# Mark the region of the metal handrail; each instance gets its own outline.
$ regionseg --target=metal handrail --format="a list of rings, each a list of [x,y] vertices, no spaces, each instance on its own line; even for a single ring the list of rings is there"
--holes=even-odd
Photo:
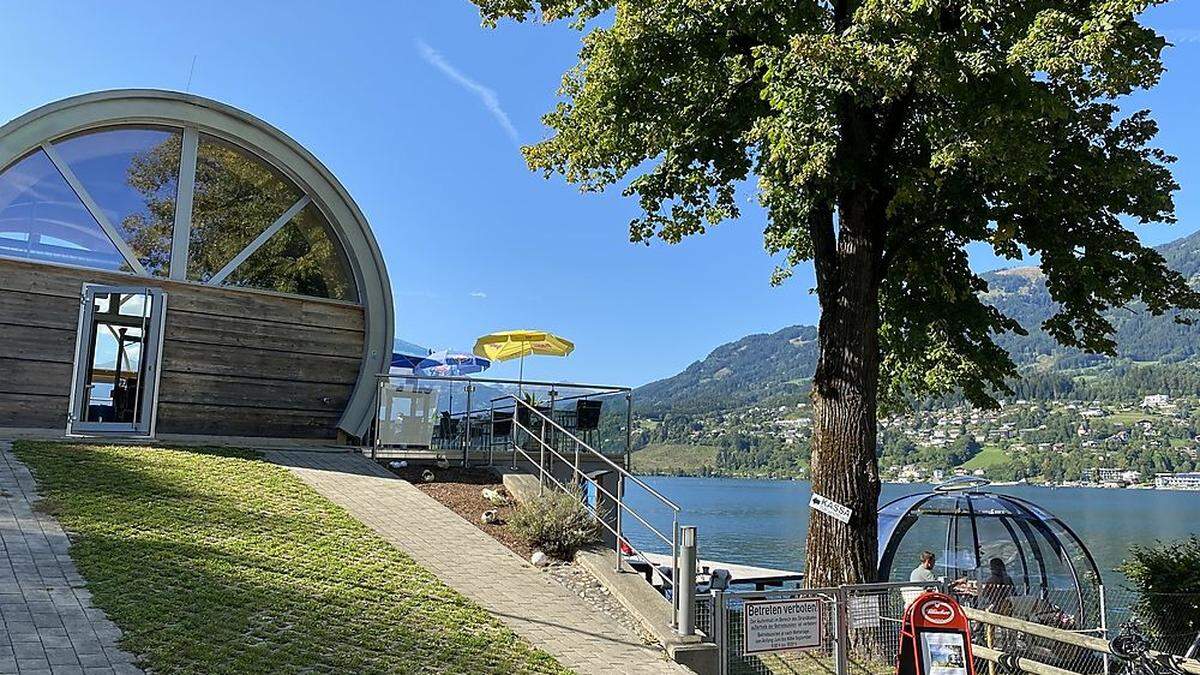
[[[621,532],[622,513],[627,511],[648,529],[671,547],[672,569],[671,581],[667,582],[665,574],[652,564],[650,568],[664,580],[664,590],[669,582],[671,586],[673,611],[672,616],[673,625],[678,625],[680,594],[675,580],[679,580],[680,507],[624,468],[616,464],[531,404],[513,395],[507,395],[514,405],[513,426],[537,440],[544,450],[549,450],[553,456],[573,466],[573,477],[582,476],[617,505],[616,529],[610,528],[616,538],[617,569],[620,570],[623,557],[622,542],[636,551]],[[627,480],[640,487],[670,509],[672,516],[672,536],[670,540],[635,511],[624,503],[624,485]],[[541,418],[542,435],[548,427],[568,438],[575,443],[575,460],[573,464],[542,437],[521,424],[516,413],[522,405]],[[613,495],[583,473],[579,465],[579,449],[583,449],[616,471],[621,478],[618,482],[618,495]],[[548,472],[543,461],[535,460],[519,446],[515,438],[509,438],[512,447],[538,468],[543,486],[547,476],[562,488],[561,483]],[[598,515],[596,510],[592,509],[593,514]]]
[[[631,388],[625,386],[537,380],[517,380],[474,376],[404,373],[376,373],[377,385],[374,398],[376,411],[371,432],[371,458],[377,458],[384,445],[380,441],[381,426],[383,422],[380,407],[385,395],[385,385],[396,384],[400,387],[426,385],[466,385],[466,408],[458,411],[451,408],[439,414],[454,420],[465,421],[467,427],[460,433],[456,430],[453,437],[442,436],[436,449],[440,451],[461,451],[461,462],[464,467],[469,466],[473,446],[473,423],[479,423],[478,415],[495,415],[497,410],[496,399],[488,402],[486,407],[475,408],[471,405],[472,393],[477,385],[523,385],[527,387],[550,387],[551,402],[571,401],[588,398],[607,399],[624,396],[626,425],[631,424]],[[626,428],[624,449],[613,448],[612,452],[623,454],[623,463],[628,465],[632,442],[632,434]],[[556,395],[558,389],[584,390],[559,399]],[[487,448],[487,461],[489,465],[493,462],[492,448]],[[515,404],[503,404],[502,408],[515,410]],[[434,451],[434,444],[430,443],[429,450]]]
[[[516,380],[501,378],[443,375],[426,375],[386,373],[376,374],[376,379],[406,379],[471,382],[477,384],[503,384],[538,387],[565,387],[569,388],[606,390],[610,393],[631,392],[631,387],[623,386],[549,381],[525,380]]]
[[[529,462],[538,467],[539,473],[552,481],[565,492],[570,492],[569,488],[556,478],[538,462],[517,444],[513,441],[514,451],[519,453]],[[663,583],[665,588],[670,585],[673,596],[677,595],[676,591],[677,565],[673,565],[671,579],[657,566],[651,565],[652,574],[657,574]],[[596,517],[597,521],[617,538],[619,550],[620,542],[624,541],[632,550],[636,551],[620,533],[601,518],[597,508],[589,507],[585,504],[586,508]],[[638,514],[622,504],[617,502],[621,506],[627,510],[668,545],[672,545],[671,541],[642,519]],[[599,483],[585,474],[580,474],[599,491],[604,491]]]
[[[500,398],[510,398],[519,404],[525,406],[580,446],[588,450],[596,457],[616,470],[624,477],[628,478],[654,496],[677,514],[681,511],[679,506],[650,486],[581,440],[535,407],[524,401],[519,400],[516,396],[509,395]]]
[[[618,508],[628,512],[652,532],[670,546],[674,543],[669,540],[651,524],[645,520],[633,509],[617,499],[617,497],[605,489],[596,481],[578,469],[578,465],[573,465],[573,476],[578,476],[595,486],[597,491],[617,503]],[[565,463],[571,464],[571,460],[564,456],[526,427],[514,421],[514,426],[520,429],[530,436],[554,456]],[[514,442],[516,449],[529,460],[533,461],[529,455]],[[534,462],[538,467],[540,471],[545,471],[540,462]],[[561,485],[552,475],[546,474],[553,480]]]

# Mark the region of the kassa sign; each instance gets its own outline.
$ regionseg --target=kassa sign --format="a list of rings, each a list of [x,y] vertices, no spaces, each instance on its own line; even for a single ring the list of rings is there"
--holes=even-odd
[[[969,625],[968,621],[957,601],[951,596],[935,592],[924,592],[905,608],[900,640],[900,648],[897,658],[897,675],[975,675]]]

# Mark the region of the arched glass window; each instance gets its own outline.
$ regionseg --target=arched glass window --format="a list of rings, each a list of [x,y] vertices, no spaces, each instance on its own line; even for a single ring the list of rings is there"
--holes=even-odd
[[[224,282],[228,285],[274,290],[280,292],[345,300],[355,300],[353,278],[346,260],[336,244],[336,237],[328,223],[316,207],[309,203],[286,225],[234,270]]]
[[[0,173],[0,255],[200,282],[351,301],[359,299],[349,262],[335,230],[305,191],[272,164],[235,143],[191,129],[122,126],[87,130],[45,144]],[[172,245],[187,239],[187,260],[173,260]],[[176,214],[180,204],[192,204],[189,212]]]
[[[150,128],[112,128],[85,132],[54,142],[52,146],[119,235],[129,246],[147,272],[159,276],[168,276],[180,166],[181,132],[177,130]]]
[[[208,281],[217,274],[282,214],[302,197],[303,193],[273,167],[242,149],[216,138],[201,134],[198,145],[187,277],[194,280]]]
[[[91,267],[107,270],[131,270],[121,254],[45,153],[39,148],[18,161],[0,174],[0,255],[40,261]]]

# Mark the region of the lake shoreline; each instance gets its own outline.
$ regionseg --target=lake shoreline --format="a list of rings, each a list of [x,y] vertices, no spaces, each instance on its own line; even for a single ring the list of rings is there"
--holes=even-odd
[[[1088,484],[1070,481],[1059,483],[1016,481],[990,482],[989,487],[1012,487],[1017,486],[1048,489],[1075,488],[1156,492],[1189,493],[1200,493],[1200,489],[1176,488],[1162,488],[1147,484],[1126,485],[1122,486],[1107,484]],[[645,472],[634,469],[633,473],[639,477],[721,479],[755,480],[787,482],[809,482],[808,477],[728,472],[702,474],[687,472]],[[881,485],[907,485],[935,487],[944,483],[909,481],[886,481],[881,481]]]
[[[702,477],[645,476],[646,483],[681,506],[680,523],[697,526],[702,558],[709,560],[791,570],[802,569],[809,517],[810,482],[795,478]],[[1200,535],[1200,521],[1187,515],[1200,512],[1200,492],[1173,490],[1121,490],[1097,486],[1055,487],[1034,484],[988,485],[980,490],[1017,496],[1035,504],[1068,524],[1091,550],[1105,578],[1117,584],[1123,580],[1115,570],[1127,556],[1132,545],[1148,545]],[[643,491],[631,489],[625,493],[631,508],[657,525],[670,526],[672,516]],[[911,483],[884,483],[879,501],[881,505],[908,494],[931,492],[934,486]],[[658,552],[661,543],[631,520],[624,533],[637,548]],[[938,551],[944,542],[944,533],[930,538],[929,549]]]

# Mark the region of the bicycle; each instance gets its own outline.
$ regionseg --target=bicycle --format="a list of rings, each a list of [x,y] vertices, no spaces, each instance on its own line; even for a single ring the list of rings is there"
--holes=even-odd
[[[1121,666],[1115,672],[1121,675],[1184,675],[1185,672],[1174,663],[1169,656],[1155,654],[1152,650],[1150,640],[1145,635],[1137,621],[1131,621],[1122,625],[1117,635],[1109,640],[1110,653]]]

